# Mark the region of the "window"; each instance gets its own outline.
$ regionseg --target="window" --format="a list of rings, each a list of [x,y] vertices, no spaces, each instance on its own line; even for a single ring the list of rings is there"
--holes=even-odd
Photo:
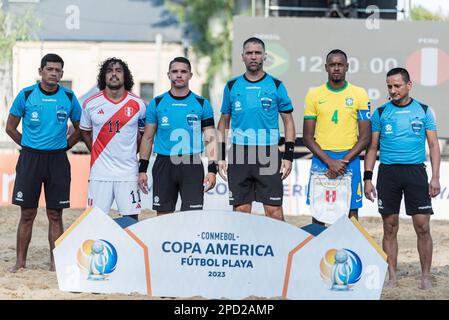
[[[148,103],[149,102],[153,99],[154,91],[154,84],[152,83],[146,83],[142,82],[141,84],[140,82],[140,94],[139,92],[140,97]]]

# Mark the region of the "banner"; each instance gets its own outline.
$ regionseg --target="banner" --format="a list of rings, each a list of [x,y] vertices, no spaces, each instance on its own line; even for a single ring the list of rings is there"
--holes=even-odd
[[[288,268],[290,272],[284,288],[284,297],[291,299],[306,299],[323,300],[328,299],[337,300],[380,299],[386,272],[388,266],[386,262],[387,256],[379,246],[354,218],[350,220],[344,216],[303,247],[298,247],[291,255]]]
[[[288,177],[283,181],[284,187],[283,209],[285,215],[311,215],[310,208],[306,203],[306,198],[309,181],[309,173],[311,160],[294,160],[292,171]],[[72,173],[71,196],[71,208],[85,208],[86,204],[90,155],[69,155]],[[15,166],[19,155],[0,155],[0,182],[1,206],[11,205],[12,193],[15,177]],[[432,219],[448,220],[449,216],[446,213],[449,206],[449,161],[441,161],[440,176],[441,192],[437,197],[432,199],[432,204],[434,212]],[[217,185],[204,196],[204,210],[233,210],[229,203],[229,193],[228,184],[217,175]],[[363,197],[363,206],[359,211],[359,217],[373,216],[379,217],[377,202],[373,203]],[[149,186],[149,195],[142,194],[142,208],[152,208],[152,183],[151,170],[155,157],[151,157],[148,170]],[[252,211],[256,213],[264,213],[263,207],[261,203],[254,202]],[[376,186],[378,161],[374,170],[373,182]],[[401,202],[401,217],[406,217],[404,202]],[[42,190],[39,206],[45,207],[45,203]],[[431,174],[431,165],[427,162],[427,172],[430,180]],[[180,199],[178,197],[177,210],[180,210]],[[360,165],[363,169],[363,160]]]
[[[55,243],[54,256],[59,289],[63,291],[109,293],[119,292],[129,294],[135,292],[142,294],[151,294],[149,282],[148,253],[147,247],[127,233],[111,218],[98,209],[87,209],[64,233]]]
[[[147,219],[127,228],[148,247],[151,272],[151,283],[153,296],[172,296],[183,297],[200,296],[216,299],[222,298],[239,299],[254,295],[260,297],[272,297],[281,296],[289,252],[298,244],[311,237],[308,233],[290,224],[266,217],[241,213],[209,210],[211,211],[194,211],[178,213]]]
[[[169,214],[140,221],[122,229],[119,224],[99,209],[86,210],[56,242],[54,253],[59,288],[64,291],[110,293],[136,293],[162,297],[190,297],[199,296],[212,299],[242,299],[252,296],[269,298],[280,297],[291,299],[379,299],[386,271],[385,255],[360,225],[344,216],[331,227],[320,233],[316,238],[307,232],[288,223],[263,216],[237,212],[215,211],[191,211]],[[315,275],[321,273],[331,274],[336,268],[342,269],[338,279],[331,277],[331,284],[342,285],[340,294],[329,293],[329,285]],[[339,260],[340,250],[353,250],[359,259],[354,262],[346,256]],[[369,283],[371,287],[354,286],[353,271],[363,284]],[[324,253],[329,270],[319,266]]]

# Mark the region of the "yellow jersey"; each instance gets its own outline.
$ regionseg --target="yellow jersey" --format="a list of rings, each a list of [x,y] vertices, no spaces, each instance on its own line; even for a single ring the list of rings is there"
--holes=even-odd
[[[370,104],[366,90],[346,82],[344,87],[340,89],[333,89],[327,83],[315,88],[310,89],[306,96],[304,119],[316,119],[315,140],[322,150],[339,151],[351,150],[358,140],[358,120],[370,120]]]

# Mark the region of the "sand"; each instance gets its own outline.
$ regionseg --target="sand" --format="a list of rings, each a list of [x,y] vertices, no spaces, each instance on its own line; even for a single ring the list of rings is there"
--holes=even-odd
[[[57,284],[56,273],[48,271],[49,267],[48,221],[44,210],[40,209],[34,224],[32,239],[28,253],[27,268],[20,270],[14,274],[8,272],[8,268],[14,265],[15,261],[16,232],[20,214],[19,207],[0,207],[0,299],[74,299],[103,300],[116,299],[137,300],[148,299],[157,300],[162,298],[151,298],[141,295],[70,293],[60,291]],[[431,220],[431,229],[434,245],[433,261],[431,270],[433,288],[425,291],[418,288],[420,281],[420,269],[419,258],[416,247],[416,236],[410,219],[401,219],[398,238],[399,242],[398,275],[400,285],[396,288],[383,288],[381,299],[387,300],[434,299],[449,299],[449,221]],[[382,232],[382,223],[380,218],[363,218],[359,219],[363,227],[371,234],[378,244],[381,244]],[[67,229],[76,218],[81,214],[82,210],[69,209],[64,211],[64,228]],[[304,216],[287,217],[287,222],[297,226],[302,226],[310,223],[310,217]],[[147,210],[142,214],[141,219],[154,217],[154,213]],[[192,297],[189,299],[203,299],[200,297]],[[256,297],[248,297],[247,299],[256,299]]]

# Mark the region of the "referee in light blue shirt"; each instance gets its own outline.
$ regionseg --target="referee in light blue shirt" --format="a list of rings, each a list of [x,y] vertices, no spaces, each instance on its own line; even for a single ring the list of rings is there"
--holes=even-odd
[[[17,95],[11,108],[6,127],[6,132],[16,143],[22,147],[16,168],[16,175],[12,203],[21,207],[21,216],[17,233],[17,257],[16,264],[9,271],[14,272],[26,266],[26,257],[29,244],[31,238],[33,222],[36,216],[42,183],[44,187],[47,213],[49,221],[49,236],[51,260],[50,265],[51,272],[55,270],[53,255],[54,242],[63,234],[62,214],[63,208],[70,208],[70,165],[65,151],[76,144],[80,137],[79,124],[81,113],[81,108],[74,93],[58,84],[62,77],[64,62],[61,57],[55,54],[47,54],[42,58],[39,70],[40,82],[24,89]],[[69,118],[75,129],[74,133],[67,137]],[[22,134],[17,129],[19,124],[22,119]]]
[[[209,101],[189,90],[189,82],[192,76],[190,60],[183,57],[176,57],[169,63],[168,77],[171,83],[171,87],[169,91],[153,99],[149,104],[146,112],[145,129],[141,142],[139,153],[139,186],[144,193],[148,193],[147,171],[150,157],[154,145],[154,151],[157,155],[152,169],[153,185],[153,209],[160,215],[174,212],[179,194],[182,200],[181,211],[194,210],[199,210],[203,209],[204,193],[215,187],[217,168],[217,163],[209,150],[213,150],[216,143],[213,139],[215,134],[213,111]],[[209,159],[208,171],[205,176],[200,154],[204,151],[203,134],[206,145],[206,154]]]
[[[440,193],[439,173],[440,161],[440,154],[434,114],[430,107],[408,96],[412,86],[408,70],[401,68],[394,68],[387,73],[387,86],[391,101],[378,108],[372,116],[372,140],[365,159],[365,171],[364,176],[365,188],[365,195],[369,200],[374,201],[374,197],[378,196],[378,207],[383,220],[384,235],[383,240],[383,249],[388,254],[389,274],[389,280],[386,285],[392,287],[397,286],[397,278],[396,274],[398,249],[397,240],[397,234],[399,227],[399,214],[402,195],[404,195],[406,213],[412,217],[414,226],[418,239],[418,248],[422,272],[420,289],[428,289],[432,286],[430,274],[433,247],[429,224],[432,211],[431,199]],[[372,173],[376,159],[378,145],[380,150],[380,162],[377,183],[377,192],[372,183]],[[426,158],[425,147],[426,139],[429,145],[432,176],[429,184],[424,162]]]
[[[266,58],[265,45],[261,39],[253,37],[246,40],[243,44],[242,59],[245,65],[246,69],[244,74],[228,82],[225,86],[221,111],[221,116],[218,126],[221,155],[219,159],[219,175],[229,183],[229,201],[235,211],[250,213],[252,209],[252,201],[263,203],[266,216],[280,220],[284,220],[282,207],[283,193],[283,181],[291,172],[296,134],[292,115],[293,107],[284,84],[264,71],[263,65]],[[279,116],[285,127],[285,152],[281,160],[278,144],[280,138],[279,127]],[[226,162],[225,156],[227,132],[231,126],[232,132],[232,144],[231,151]]]

